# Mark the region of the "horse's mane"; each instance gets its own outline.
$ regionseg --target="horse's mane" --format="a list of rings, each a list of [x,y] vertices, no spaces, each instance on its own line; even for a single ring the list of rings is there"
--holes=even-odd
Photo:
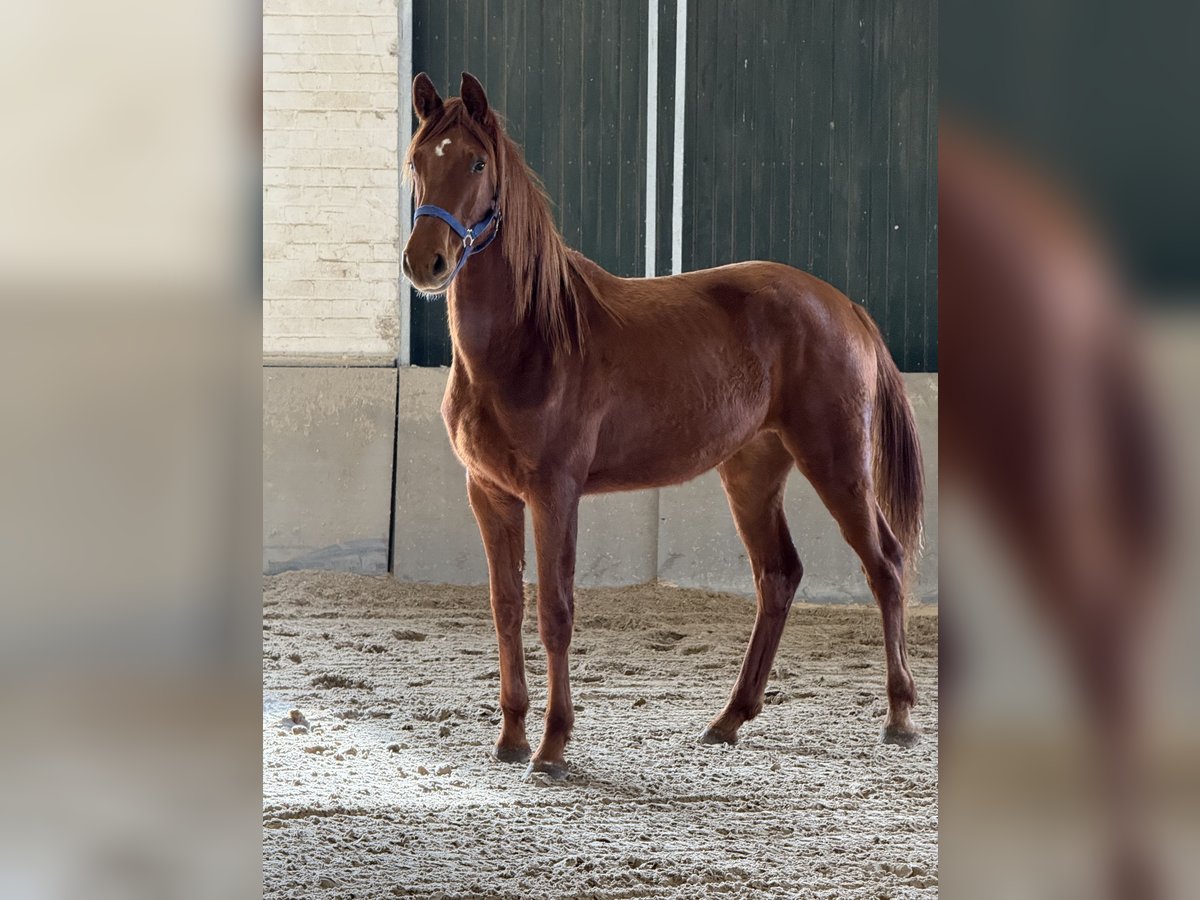
[[[526,165],[520,147],[506,134],[500,117],[490,109],[482,123],[473,117],[459,98],[447,99],[440,113],[425,120],[414,136],[403,169],[407,175],[414,148],[456,126],[463,128],[485,147],[491,147],[499,189],[499,208],[503,216],[499,241],[502,252],[514,275],[516,291],[515,312],[518,321],[530,318],[554,353],[583,350],[587,331],[587,304],[593,304],[618,321],[619,313],[598,294],[588,269],[595,265],[565,245],[554,221],[548,199],[538,176]]]

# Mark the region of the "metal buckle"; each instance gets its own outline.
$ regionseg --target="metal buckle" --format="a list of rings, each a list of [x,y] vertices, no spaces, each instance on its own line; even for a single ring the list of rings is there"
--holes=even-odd
[[[472,248],[475,241],[475,237],[472,229],[467,229],[463,239],[463,246],[468,250]]]

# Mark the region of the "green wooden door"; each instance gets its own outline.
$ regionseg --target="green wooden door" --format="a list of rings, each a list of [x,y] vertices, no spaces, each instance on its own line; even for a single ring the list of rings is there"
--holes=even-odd
[[[812,272],[866,305],[878,322],[902,370],[931,372],[937,368],[936,214],[937,0],[687,0],[684,69],[682,268],[688,270],[754,258],[784,262]],[[455,93],[464,68],[479,76],[534,169],[541,174],[567,242],[618,275],[645,273],[648,39],[650,19],[647,0],[599,2],[420,0],[414,3],[413,70],[428,72],[444,93]],[[654,271],[671,272],[673,235],[672,180],[675,162],[676,0],[658,0]],[[412,361],[419,365],[448,364],[450,357],[444,301],[412,298]]]
[[[749,259],[774,259],[814,273],[866,305],[878,322],[900,367],[911,372],[937,369],[936,249],[936,0],[816,0],[801,2],[691,0],[688,20],[683,269],[687,270]]]
[[[444,96],[457,94],[462,70],[470,71],[482,81],[492,106],[503,115],[510,134],[523,146],[527,161],[541,176],[566,242],[617,275],[644,274],[645,184],[645,113],[648,9],[646,0],[564,0],[506,0],[502,3],[465,0],[416,0],[413,11],[413,72],[427,71]],[[447,365],[450,360],[445,301],[411,297],[412,360],[415,365]]]

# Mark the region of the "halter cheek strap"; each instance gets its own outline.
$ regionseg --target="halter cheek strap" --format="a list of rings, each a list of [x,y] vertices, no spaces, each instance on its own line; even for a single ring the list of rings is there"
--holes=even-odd
[[[463,251],[456,266],[446,284],[450,284],[465,265],[469,257],[485,250],[498,234],[502,217],[495,202],[485,217],[471,227],[465,227],[453,214],[435,204],[426,204],[419,207],[413,212],[413,225],[421,216],[431,216],[444,221],[463,241]],[[478,237],[490,228],[493,230],[484,241],[478,241]]]

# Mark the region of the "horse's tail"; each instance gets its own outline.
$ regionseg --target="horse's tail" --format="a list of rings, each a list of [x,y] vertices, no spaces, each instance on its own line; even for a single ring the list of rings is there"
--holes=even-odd
[[[871,335],[877,359],[877,381],[874,423],[873,465],[876,494],[885,518],[903,548],[906,580],[914,572],[922,551],[924,482],[922,454],[913,413],[902,378],[884,342],[879,329],[863,308],[855,304],[853,308]]]

